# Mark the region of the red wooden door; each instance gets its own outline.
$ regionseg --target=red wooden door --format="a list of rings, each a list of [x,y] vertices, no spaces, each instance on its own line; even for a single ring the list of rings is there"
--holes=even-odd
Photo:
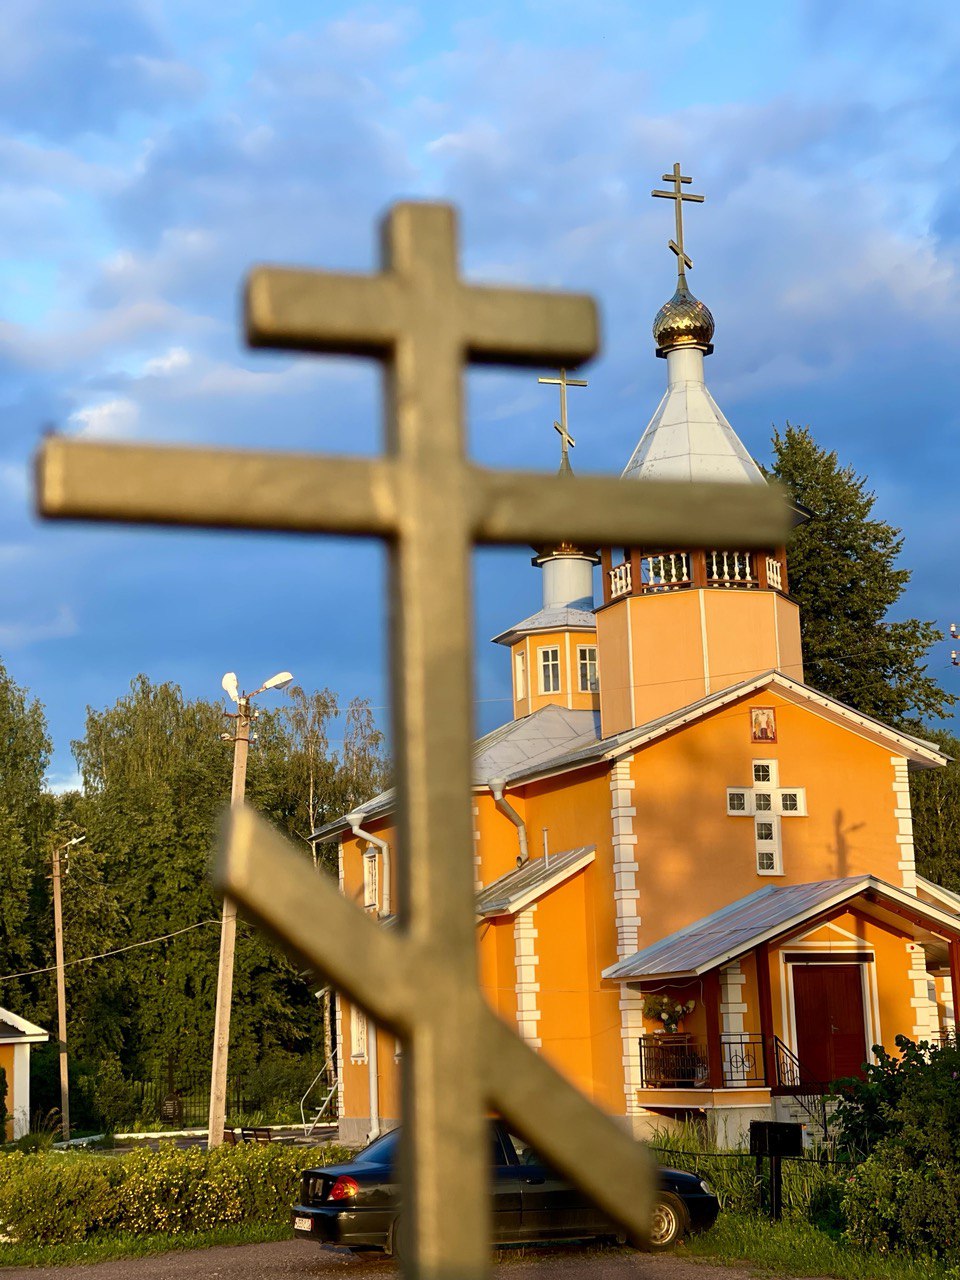
[[[813,1081],[828,1083],[841,1078],[861,1075],[866,1055],[865,1026],[861,966],[856,964],[826,964],[822,965],[793,965],[793,979],[797,1037],[797,1053],[804,1076]]]

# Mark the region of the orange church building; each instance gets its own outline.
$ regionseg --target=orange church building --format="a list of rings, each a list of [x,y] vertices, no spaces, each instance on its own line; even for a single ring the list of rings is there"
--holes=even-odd
[[[752,1118],[798,1118],[813,1136],[824,1126],[823,1094],[830,1081],[859,1072],[878,1043],[892,1050],[896,1034],[929,1039],[954,1029],[953,994],[960,979],[960,898],[916,876],[907,774],[947,763],[937,747],[871,719],[804,684],[798,607],[790,595],[788,553],[782,545],[764,549],[631,547],[602,552],[565,544],[537,549],[543,608],[494,638],[510,653],[514,718],[476,743],[473,801],[478,966],[485,995],[496,1011],[584,1092],[641,1136],[673,1119],[702,1118],[720,1141],[740,1143]],[[665,358],[667,391],[623,472],[623,482],[688,479],[753,485],[766,482],[704,385],[704,357],[711,353],[714,324],[710,311],[689,292],[681,255],[678,286],[653,325],[658,356]],[[398,1123],[400,1046],[343,997],[336,998],[336,1031],[341,1137],[356,1142]],[[385,922],[393,916],[399,859],[392,791],[314,833],[317,841],[338,839],[341,890]]]

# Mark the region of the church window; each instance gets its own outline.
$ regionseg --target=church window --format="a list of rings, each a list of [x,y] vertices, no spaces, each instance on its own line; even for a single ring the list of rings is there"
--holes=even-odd
[[[805,790],[785,790],[780,793],[780,809],[783,814],[798,816],[804,816],[806,811],[805,806]]]
[[[358,1061],[366,1060],[367,1055],[367,1022],[366,1017],[356,1006],[351,1006],[350,1030],[351,1034],[351,1058]]]
[[[776,856],[774,848],[758,848],[757,859],[758,872],[776,872]]]
[[[743,790],[727,789],[727,808],[728,814],[744,814],[750,811],[748,805],[750,796],[748,792]]]
[[[543,694],[560,692],[560,652],[558,647],[543,647],[538,650],[539,657],[540,691]]]
[[[363,857],[364,907],[368,909],[377,909],[379,905],[379,881],[377,853],[376,849],[370,849],[365,852]]]
[[[523,700],[526,696],[526,657],[524,653],[520,652],[515,655],[515,696],[516,700]]]
[[[596,646],[579,645],[578,650],[579,684],[579,691],[594,693],[598,691],[597,655]]]
[[[758,841],[772,841],[774,834],[773,823],[763,821],[756,824],[756,832]]]
[[[770,793],[761,792],[757,792],[755,796],[755,805],[756,811],[770,811],[772,808],[772,798]]]
[[[768,783],[773,781],[771,762],[754,762],[753,769],[753,774],[754,782],[759,783]]]

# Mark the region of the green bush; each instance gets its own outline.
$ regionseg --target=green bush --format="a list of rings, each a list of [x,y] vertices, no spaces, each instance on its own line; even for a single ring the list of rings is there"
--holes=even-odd
[[[112,1232],[143,1236],[160,1233],[174,1235],[242,1223],[285,1223],[297,1192],[301,1170],[314,1164],[331,1164],[349,1158],[349,1149],[338,1146],[307,1148],[270,1144],[248,1144],[236,1147],[220,1147],[212,1152],[164,1146],[158,1151],[143,1149],[119,1156],[102,1156],[79,1152],[24,1155],[17,1153],[0,1155],[0,1228],[20,1242],[42,1244],[77,1241]]]
[[[97,1072],[81,1078],[78,1082],[77,1091],[86,1098],[97,1126],[111,1133],[117,1132],[133,1124],[137,1118],[138,1104],[134,1085],[124,1077],[119,1058],[115,1052],[101,1060]]]
[[[910,1254],[955,1257],[960,1249],[960,1173],[955,1163],[946,1166],[929,1156],[915,1163],[909,1162],[895,1142],[883,1140],[870,1157],[854,1170],[848,1181],[843,1206],[846,1223],[845,1237],[855,1245],[885,1253],[902,1252]]]
[[[960,1051],[955,1044],[932,1046],[897,1037],[899,1060],[880,1053],[876,1065],[868,1067],[865,1081],[849,1083],[839,1109],[843,1136],[850,1146],[870,1149],[870,1156],[852,1172],[844,1199],[847,1239],[861,1247],[960,1258]]]

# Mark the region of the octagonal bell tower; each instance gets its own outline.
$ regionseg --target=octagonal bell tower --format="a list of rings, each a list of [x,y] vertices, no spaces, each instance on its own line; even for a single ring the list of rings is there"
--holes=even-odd
[[[799,609],[789,594],[785,548],[737,549],[710,547],[686,550],[657,545],[603,551],[602,601],[597,611],[597,644],[604,670],[600,691],[601,727],[604,736],[641,725],[773,668],[802,681]],[[624,470],[623,480],[709,481],[745,485],[767,482],[711,395],[704,381],[704,358],[713,352],[714,320],[708,308],[689,290],[685,273],[693,266],[683,247],[682,201],[704,199],[682,190],[692,179],[681,175],[679,163],[664,178],[674,189],[652,193],[675,201],[677,238],[669,243],[678,260],[677,288],[655,317],[653,329],[657,356],[666,361],[667,389]]]

